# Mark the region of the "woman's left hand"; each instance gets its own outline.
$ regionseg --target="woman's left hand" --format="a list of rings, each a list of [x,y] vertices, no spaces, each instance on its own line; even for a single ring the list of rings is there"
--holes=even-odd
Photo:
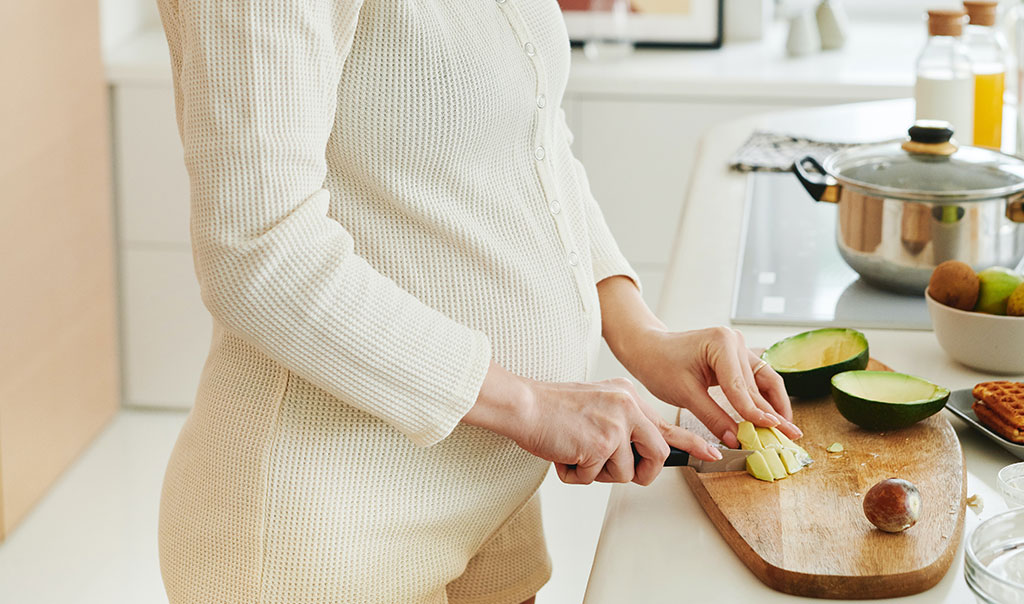
[[[781,377],[748,348],[740,332],[724,327],[716,327],[688,332],[673,332],[662,330],[650,330],[645,333],[639,347],[643,351],[628,368],[653,395],[666,402],[690,410],[705,426],[728,446],[738,447],[736,421],[707,393],[710,387],[719,385],[734,410],[743,418],[761,427],[774,426],[791,438],[799,438],[803,433],[793,424],[790,402]]]

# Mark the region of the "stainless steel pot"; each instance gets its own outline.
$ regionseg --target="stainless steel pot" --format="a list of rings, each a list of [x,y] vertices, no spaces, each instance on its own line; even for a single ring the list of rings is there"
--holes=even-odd
[[[948,123],[920,121],[909,130],[909,140],[854,147],[828,156],[822,164],[809,155],[796,161],[793,170],[809,194],[817,201],[838,203],[837,242],[841,256],[866,281],[886,290],[922,295],[935,265],[950,259],[961,260],[979,270],[992,266],[1015,267],[1024,255],[1024,163],[1024,159],[971,145],[957,148]]]

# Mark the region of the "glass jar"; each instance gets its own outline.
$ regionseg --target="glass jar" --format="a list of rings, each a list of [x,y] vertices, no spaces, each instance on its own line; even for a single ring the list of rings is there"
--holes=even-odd
[[[1001,148],[1002,138],[1004,101],[1008,54],[1005,41],[997,26],[997,2],[990,0],[965,0],[964,4],[970,19],[963,37],[963,42],[968,54],[974,79],[974,101],[973,144],[995,149]]]
[[[591,0],[588,18],[591,28],[590,34],[584,44],[584,53],[587,58],[593,60],[604,60],[621,58],[630,54],[634,48],[633,43],[628,34],[628,22],[630,10],[630,0]]]
[[[966,143],[973,141],[974,111],[974,79],[966,49],[961,40],[965,13],[957,10],[930,10],[928,22],[929,34],[928,40],[917,61],[915,90],[916,120],[939,120],[948,122],[952,127],[957,140]]]

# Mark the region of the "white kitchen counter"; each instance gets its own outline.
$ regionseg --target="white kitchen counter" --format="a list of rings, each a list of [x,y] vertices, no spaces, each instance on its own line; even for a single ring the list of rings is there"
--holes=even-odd
[[[844,140],[874,140],[903,134],[912,117],[911,101],[886,101],[788,112],[743,119],[713,128],[703,138],[659,307],[659,314],[671,328],[683,330],[729,323],[729,312],[738,258],[746,176],[728,171],[727,160],[755,127]],[[795,599],[766,587],[738,560],[706,516],[677,469],[666,469],[652,486],[617,485],[613,488],[585,600],[589,604],[757,601],[765,604]],[[956,390],[991,377],[958,365],[944,354],[930,331],[864,330],[871,344],[872,355],[900,371],[915,374]],[[958,432],[967,462],[968,494],[981,494],[986,506],[980,517],[970,510],[966,514],[965,538],[979,521],[1006,509],[995,484],[998,469],[1016,460],[944,410]],[[962,603],[975,601],[964,582],[962,546],[948,573],[936,587],[916,596],[885,601]],[[745,326],[742,330],[750,346],[765,346],[804,328]],[[660,404],[666,418],[674,418],[674,408]]]
[[[640,95],[691,98],[717,98],[735,102],[756,98],[760,102],[775,100],[792,104],[798,98],[802,104],[888,99],[913,96],[914,62],[926,39],[924,25],[913,22],[893,23],[862,21],[852,23],[847,45],[843,48],[794,58],[787,56],[785,48],[786,26],[780,22],[771,24],[763,41],[730,43],[717,50],[640,49],[627,58],[617,61],[596,62],[587,60],[578,49],[574,52],[572,70],[567,89],[568,95]]]
[[[641,49],[620,60],[589,62],[578,49],[574,51],[566,95],[635,96],[682,98],[727,98],[731,103],[756,98],[761,102],[772,99],[802,104],[884,99],[911,96],[913,85],[913,63],[925,39],[925,29],[920,23],[853,22],[846,48],[795,58],[787,57],[785,49],[786,26],[780,22],[771,25],[763,41],[728,44],[717,50]],[[161,29],[152,29],[138,33],[111,51],[106,59],[108,80],[111,84],[138,83],[170,84],[171,75],[166,41]]]

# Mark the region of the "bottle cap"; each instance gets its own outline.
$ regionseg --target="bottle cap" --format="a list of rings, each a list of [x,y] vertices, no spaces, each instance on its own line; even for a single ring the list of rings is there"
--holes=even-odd
[[[992,26],[996,24],[998,2],[993,0],[965,0],[963,3],[969,17],[969,21],[971,25]]]
[[[932,9],[928,11],[928,25],[929,35],[934,36],[958,36],[962,35],[962,31],[965,13],[964,11],[955,9]]]

